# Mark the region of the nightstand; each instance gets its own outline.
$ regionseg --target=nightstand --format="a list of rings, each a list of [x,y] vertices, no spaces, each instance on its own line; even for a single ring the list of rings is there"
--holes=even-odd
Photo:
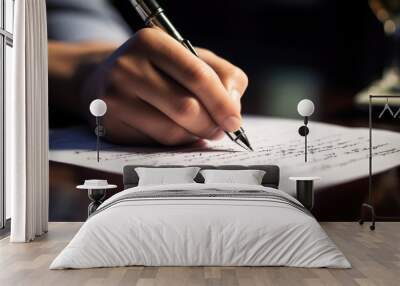
[[[88,207],[88,217],[97,210],[97,209],[103,202],[106,195],[107,188],[108,189],[113,189],[117,187],[116,185],[112,185],[108,184],[107,180],[85,180],[84,184],[82,185],[77,186],[77,189],[81,190],[83,189],[88,191],[88,196],[91,202]]]
[[[313,185],[314,181],[318,180],[321,178],[319,177],[289,177],[290,180],[296,181],[296,190],[297,200],[301,202],[308,210],[312,209],[314,205],[314,194]]]

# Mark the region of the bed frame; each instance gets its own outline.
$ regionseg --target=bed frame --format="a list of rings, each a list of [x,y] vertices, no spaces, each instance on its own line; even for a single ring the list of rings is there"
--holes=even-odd
[[[263,186],[270,187],[277,189],[279,185],[279,177],[280,179],[279,171],[279,167],[275,165],[251,165],[247,166],[239,165],[223,165],[219,166],[203,165],[192,165],[203,169],[207,169],[230,170],[243,170],[254,169],[267,171],[263,178],[262,183]],[[136,174],[135,168],[140,167],[163,168],[168,168],[189,167],[191,166],[175,165],[162,165],[158,166],[144,165],[126,165],[123,170],[123,179],[124,189],[135,187],[138,185],[139,178],[137,172]],[[203,183],[204,179],[200,173],[195,177],[195,181],[199,183]]]

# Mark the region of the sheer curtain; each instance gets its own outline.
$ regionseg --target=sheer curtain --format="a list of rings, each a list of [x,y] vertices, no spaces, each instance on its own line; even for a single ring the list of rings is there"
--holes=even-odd
[[[47,57],[47,32],[45,0],[16,0],[15,5],[14,61],[13,82],[13,92],[10,97],[6,99],[8,107],[6,113],[6,165],[9,170],[7,178],[7,185],[11,190],[11,233],[10,242],[25,242],[30,241],[46,232],[48,227],[48,96]]]

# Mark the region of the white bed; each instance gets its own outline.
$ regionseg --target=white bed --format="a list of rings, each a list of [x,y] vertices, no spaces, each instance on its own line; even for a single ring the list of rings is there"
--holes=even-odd
[[[108,267],[135,265],[158,266],[278,266],[350,268],[350,264],[342,253],[330,239],[313,216],[292,197],[280,190],[264,186],[229,184],[209,184],[189,183],[183,184],[152,186],[139,186],[127,189],[115,195],[103,203],[95,214],[87,220],[73,239],[51,264],[50,269]]]

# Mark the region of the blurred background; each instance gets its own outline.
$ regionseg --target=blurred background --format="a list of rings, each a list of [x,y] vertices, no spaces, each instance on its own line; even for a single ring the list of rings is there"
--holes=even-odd
[[[352,117],[356,109],[353,103],[354,96],[374,80],[382,76],[383,69],[391,52],[390,38],[385,36],[383,25],[372,12],[369,1],[288,0],[216,1],[210,0],[192,1],[158,0],[184,36],[191,40],[194,45],[208,48],[225,57],[243,69],[248,75],[250,80],[249,88],[243,102],[244,112],[250,114],[292,117],[296,116],[295,106],[300,99],[307,98],[314,100],[318,107],[316,118],[326,121],[340,120],[351,113]],[[141,21],[127,1],[113,1],[134,31],[142,27]]]

